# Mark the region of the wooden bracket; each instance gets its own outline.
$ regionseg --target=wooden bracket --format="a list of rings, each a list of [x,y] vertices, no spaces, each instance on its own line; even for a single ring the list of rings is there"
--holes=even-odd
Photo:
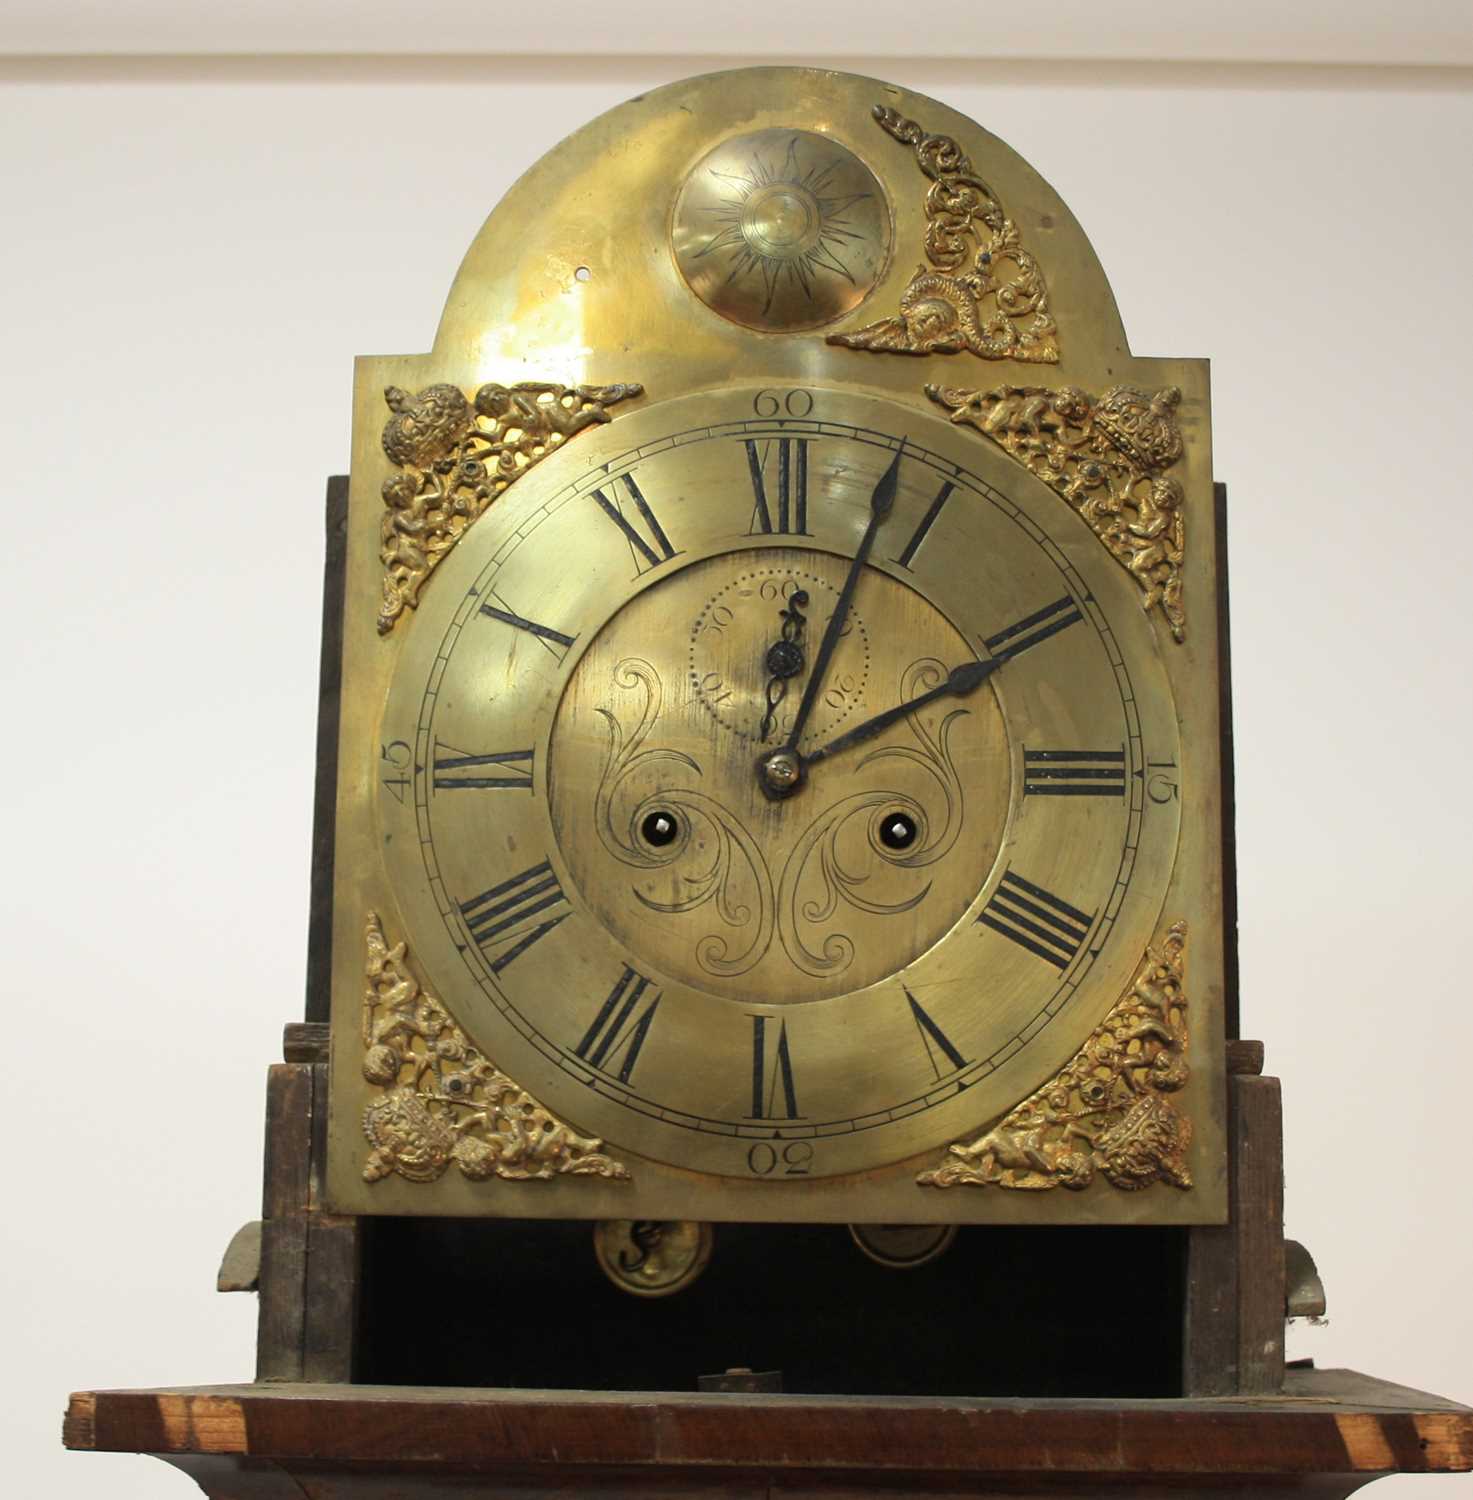
[[[1283,1228],[1282,1118],[1281,1087],[1278,1078],[1239,1073],[1228,1076],[1229,1154],[1229,1223],[1222,1225],[1189,1229],[1183,1315],[1183,1395],[1190,1396],[1277,1394],[1283,1388],[1286,1288]]]
[[[353,1378],[360,1262],[360,1220],[323,1212],[328,1076],[327,1062],[287,1062],[271,1066],[268,1078],[257,1361],[258,1381],[350,1382]]]

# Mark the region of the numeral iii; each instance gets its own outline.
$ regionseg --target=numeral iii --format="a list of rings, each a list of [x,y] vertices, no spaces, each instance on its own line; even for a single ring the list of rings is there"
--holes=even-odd
[[[1024,795],[1123,797],[1125,790],[1124,751],[1046,750],[1031,750],[1024,748]]]

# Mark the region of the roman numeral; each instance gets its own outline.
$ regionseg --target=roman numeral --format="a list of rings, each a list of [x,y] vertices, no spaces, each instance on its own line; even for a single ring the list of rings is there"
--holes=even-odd
[[[626,966],[574,1052],[595,1068],[618,1078],[621,1083],[628,1083],[648,1033],[661,997],[657,990],[638,1018],[633,1014],[653,981]]]
[[[625,537],[635,564],[636,576],[674,557],[677,553],[631,474],[625,474],[620,478],[637,513],[648,533],[648,539],[624,513],[618,499],[618,490],[614,489],[614,500],[603,490],[595,490],[592,497]]]
[[[1075,957],[1086,937],[1093,918],[1044,889],[1009,870],[1004,874],[996,892],[978,917],[978,921],[1061,970]]]
[[[1067,595],[1000,631],[983,642],[995,660],[1004,661],[1012,659],[1083,618],[1072,597]]]
[[[783,437],[765,442],[759,452],[759,443],[753,439],[744,440],[755,504],[748,534],[783,534],[808,535],[807,508],[808,439]],[[776,516],[765,484],[766,458],[775,447],[777,456]]]
[[[490,961],[490,968],[497,974],[565,919],[569,911],[563,910],[524,932],[518,932],[524,923],[567,901],[549,862],[544,862],[490,888],[463,904],[459,908],[472,939]],[[511,944],[493,958],[491,953],[507,941]]]
[[[1124,751],[1030,750],[1024,747],[1024,795],[1114,797],[1123,797],[1125,790]]]
[[[799,1119],[785,1020],[780,1021],[774,1053],[774,1065],[769,1082],[767,1070],[768,1017],[753,1014],[752,1113],[748,1118],[757,1119],[777,1118],[774,1108],[780,1087],[785,1110],[784,1119]]]
[[[967,1062],[934,1020],[923,1008],[908,989],[902,988],[929,1061],[938,1082],[944,1073],[960,1070]],[[944,1070],[938,1061],[937,1052],[951,1065]]]
[[[477,755],[460,751],[436,739],[432,764],[432,783],[435,790],[504,788],[532,790],[534,752],[530,749]]]
[[[491,597],[497,600],[496,604],[482,602],[479,608],[480,614],[523,631],[535,638],[561,662],[576,638],[527,618],[506,607],[496,594],[492,593]]]
[[[951,481],[945,481],[900,555],[895,560],[899,566],[909,569],[917,551],[937,519],[955,487]]]

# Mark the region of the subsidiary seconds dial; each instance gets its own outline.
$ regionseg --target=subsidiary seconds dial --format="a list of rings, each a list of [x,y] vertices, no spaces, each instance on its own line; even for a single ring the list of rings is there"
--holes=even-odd
[[[1154,929],[1176,853],[1176,805],[1144,797],[1146,763],[1179,766],[1173,703],[1152,630],[1126,580],[1069,509],[1011,462],[925,414],[875,399],[812,391],[772,418],[751,391],[687,397],[632,412],[521,479],[466,535],[423,600],[387,700],[382,741],[413,747],[410,783],[379,798],[386,867],[429,977],[479,1046],[559,1113],[626,1150],[710,1172],[748,1175],[755,1141],[802,1142],[799,1176],[849,1172],[900,1159],[955,1137],[1015,1102],[1068,1056],[1115,999]]]

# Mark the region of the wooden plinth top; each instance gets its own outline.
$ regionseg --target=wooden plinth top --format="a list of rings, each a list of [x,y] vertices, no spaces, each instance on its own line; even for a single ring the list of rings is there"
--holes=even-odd
[[[63,1440],[73,1450],[227,1456],[295,1468],[300,1464],[413,1467],[462,1473],[584,1471],[663,1473],[865,1474],[871,1481],[907,1475],[1125,1476],[1134,1475],[1362,1475],[1473,1470],[1473,1409],[1346,1370],[1292,1371],[1283,1397],[1112,1402],[1101,1400],[839,1398],[661,1393],[633,1394],[281,1384],[76,1393],[70,1400]]]

